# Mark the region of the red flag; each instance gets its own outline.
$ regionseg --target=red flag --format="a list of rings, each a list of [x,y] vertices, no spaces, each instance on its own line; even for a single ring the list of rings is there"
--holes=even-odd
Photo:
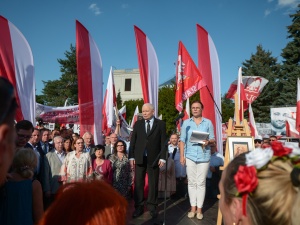
[[[158,108],[158,83],[159,73],[158,62],[155,50],[152,44],[148,38],[143,31],[136,26],[134,26],[135,35],[136,39],[136,44],[140,74],[144,101],[144,103],[150,103],[154,105],[155,111],[155,115],[157,118]]]
[[[76,57],[77,61],[78,83],[79,116],[80,126],[80,136],[81,136],[88,131],[95,135],[94,136],[95,143],[102,143],[102,74],[103,69],[102,64],[100,53],[96,44],[86,28],[78,21],[76,21]]]
[[[296,129],[299,133],[300,131],[300,80],[298,77],[297,84],[297,100],[296,115]]]
[[[216,48],[212,39],[208,33],[204,28],[197,24],[198,48],[198,66],[199,70],[203,77],[204,82],[206,83],[206,87],[200,89],[200,94],[201,100],[204,105],[205,109],[203,111],[203,117],[210,119],[215,129],[215,136],[217,143],[217,148],[220,153],[223,154],[222,137],[222,128],[221,107],[221,103],[220,70],[219,61],[217,52]]]
[[[116,105],[116,95],[114,82],[113,71],[112,66],[110,69],[110,73],[108,79],[107,86],[104,99],[102,113],[103,114],[102,129],[103,133],[107,136],[111,131],[111,127],[113,126],[114,116],[115,118],[114,108]]]
[[[0,16],[0,76],[7,78],[13,85],[17,93],[15,93],[17,102],[20,107],[16,110],[16,120],[19,121],[25,119],[30,121],[35,125],[35,87],[34,66],[32,52],[30,47],[27,41],[21,32],[9,21],[5,17]]]
[[[249,122],[251,133],[254,138],[260,138],[256,127],[254,116],[252,109],[251,104],[249,104]]]
[[[181,41],[179,43],[178,56],[176,72],[176,86],[175,103],[176,109],[180,112],[182,111],[183,107],[183,101],[185,100],[194,94],[199,90],[199,82],[201,81],[202,77],[194,62],[188,52],[184,46]]]

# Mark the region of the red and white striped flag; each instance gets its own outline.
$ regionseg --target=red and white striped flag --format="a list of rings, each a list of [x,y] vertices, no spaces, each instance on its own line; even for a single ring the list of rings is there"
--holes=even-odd
[[[106,136],[110,134],[111,130],[111,128],[113,125],[114,120],[115,116],[114,107],[115,107],[117,102],[116,99],[116,95],[114,82],[113,71],[112,66],[110,69],[110,73],[108,79],[107,86],[104,99],[103,106],[103,113],[102,111],[103,117],[102,128],[103,132]]]
[[[194,94],[199,90],[199,83],[202,79],[202,77],[196,65],[192,59],[190,55],[181,41],[179,43],[178,53],[178,57],[176,69],[176,85],[175,102],[175,106],[176,108],[180,113],[183,109],[183,101],[190,97]]]
[[[24,119],[31,121],[35,125],[35,87],[34,66],[32,52],[30,47],[27,41],[23,35],[14,24],[13,24],[4,17],[0,16],[0,76],[7,78],[13,85],[16,91],[15,95],[18,103],[19,107],[16,112],[16,122]]]
[[[125,119],[123,120],[126,120],[126,105],[125,105],[120,109],[119,110],[119,115],[123,115],[121,116]]]
[[[220,73],[220,69],[218,56],[216,48],[212,39],[208,33],[204,28],[197,24],[198,48],[198,67],[201,74],[206,87],[200,88],[200,96],[201,100],[204,105],[203,116],[211,120],[213,125],[215,129],[215,136],[217,143],[217,148],[219,153],[223,154],[222,137],[222,128],[221,105],[221,100]]]
[[[181,119],[184,120],[191,118],[190,117],[190,106],[189,97],[186,102],[186,105],[184,113],[184,117]]]
[[[103,93],[102,86],[103,72],[102,61],[100,53],[96,44],[86,28],[78,21],[76,19],[76,57],[77,61],[78,83],[79,116],[80,126],[80,137],[86,132],[91,132],[94,136],[94,140],[96,144],[102,143],[102,99]]]
[[[299,133],[300,131],[300,80],[298,77],[297,82],[297,100],[296,115],[296,129]]]
[[[130,126],[132,129],[134,125],[138,118],[139,110],[138,106],[136,106],[136,109],[135,109],[133,117],[131,122]]]
[[[256,126],[254,116],[252,109],[252,107],[250,103],[249,106],[249,122],[251,133],[254,138],[259,138],[259,136]]]
[[[150,103],[154,105],[155,111],[155,118],[158,114],[158,88],[159,70],[158,61],[155,50],[152,44],[148,38],[142,30],[136,26],[134,26],[135,35],[136,39],[136,44],[138,60],[142,88],[143,94],[144,103]]]

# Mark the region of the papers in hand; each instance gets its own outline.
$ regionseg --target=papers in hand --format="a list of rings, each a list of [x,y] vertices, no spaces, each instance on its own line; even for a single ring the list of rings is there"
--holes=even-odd
[[[205,132],[198,131],[194,130],[193,132],[192,130],[192,134],[190,138],[190,142],[194,143],[205,144],[205,142],[203,141],[208,140],[209,133]]]

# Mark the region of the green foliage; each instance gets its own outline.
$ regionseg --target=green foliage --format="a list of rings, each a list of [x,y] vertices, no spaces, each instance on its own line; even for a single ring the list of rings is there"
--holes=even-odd
[[[169,87],[166,86],[159,89],[158,98],[158,103],[159,101],[158,108],[158,115],[162,115],[162,121],[163,119],[166,123],[166,127],[167,133],[169,135],[176,131],[176,125],[173,120],[177,117],[178,113],[178,112],[175,107],[175,89],[173,86]]]
[[[119,91],[116,98],[117,103],[117,107],[119,110],[122,106],[122,100],[120,91]],[[126,109],[127,111],[127,108]],[[126,113],[127,115],[127,112]]]
[[[298,9],[296,13],[289,16],[292,18],[292,24],[287,27],[288,31],[288,39],[291,40],[282,51],[281,55],[283,59],[283,63],[279,75],[279,84],[277,88],[278,93],[280,93],[280,98],[274,100],[274,104],[284,106],[296,105],[297,87],[297,79],[300,75],[300,69],[299,65],[300,61],[300,51],[299,53],[300,45],[300,13],[299,9],[300,5],[298,5]]]
[[[280,94],[277,90],[278,82],[278,74],[280,70],[280,66],[277,62],[276,58],[272,57],[272,53],[269,51],[265,51],[261,45],[257,45],[256,53],[251,55],[250,59],[243,62],[243,76],[260,76],[265,78],[269,81],[258,98],[253,102],[252,106],[254,117],[256,122],[266,122],[264,123],[270,122],[270,107],[273,103],[276,98],[280,98]],[[245,117],[247,117],[248,113],[244,113]]]
[[[53,80],[43,81],[44,85],[44,89],[42,91],[43,95],[39,96],[39,101],[44,103],[45,105],[56,106],[63,106],[67,97],[69,104],[78,104],[78,83],[77,78],[76,55],[76,49],[71,44],[70,51],[66,51],[65,54],[66,59],[58,59],[58,63],[61,63],[60,69],[61,73],[61,77],[57,80]]]
[[[229,119],[234,117],[234,102],[232,100],[225,97],[226,95],[225,93],[221,98],[222,115],[222,122],[225,123],[229,121]]]
[[[126,105],[126,120],[128,123],[131,122],[131,121],[133,117],[134,112],[136,108],[137,105],[139,109],[139,112],[141,112],[142,107],[144,103],[143,99],[139,99],[137,100],[130,100],[124,101],[124,105]]]

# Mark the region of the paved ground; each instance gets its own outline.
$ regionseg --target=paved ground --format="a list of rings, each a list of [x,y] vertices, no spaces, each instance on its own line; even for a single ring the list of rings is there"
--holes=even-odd
[[[216,225],[217,221],[218,207],[218,199],[205,199],[203,209],[203,213],[204,217],[201,221],[196,218],[190,219],[186,216],[190,208],[188,196],[187,198],[172,197],[174,198],[167,199],[166,204],[166,212],[164,212],[164,206],[165,204],[164,199],[160,199],[158,208],[159,214],[158,218],[155,220],[152,219],[149,213],[145,207],[145,213],[141,216],[137,218],[133,219],[132,214],[134,210],[134,204],[133,200],[130,200],[129,203],[127,217],[127,225],[152,225],[156,224],[167,225],[193,225],[197,224],[202,225]]]

